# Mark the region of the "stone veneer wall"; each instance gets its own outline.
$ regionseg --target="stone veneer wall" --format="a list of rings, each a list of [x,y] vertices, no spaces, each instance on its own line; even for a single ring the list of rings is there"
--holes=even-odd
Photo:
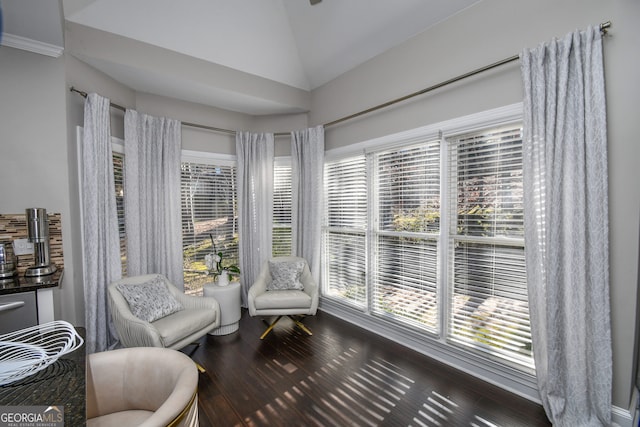
[[[28,233],[26,220],[26,216],[23,212],[22,214],[0,214],[0,243],[11,243],[15,239],[24,239],[28,238]],[[64,264],[62,238],[61,213],[48,213],[49,225],[50,255],[50,261],[59,268],[63,268]],[[32,254],[18,256],[18,261],[17,266],[18,274],[22,275],[26,269],[34,264],[34,256]]]

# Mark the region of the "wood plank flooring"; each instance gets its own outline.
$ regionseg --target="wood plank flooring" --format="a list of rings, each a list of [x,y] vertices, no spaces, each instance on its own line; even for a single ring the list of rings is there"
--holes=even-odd
[[[477,426],[550,426],[541,406],[500,389],[325,313],[305,319],[304,323],[314,332],[312,337],[303,333],[284,317],[272,332],[262,341],[258,338],[266,327],[260,319],[251,317],[244,310],[239,331],[226,336],[206,336],[191,357],[206,368],[207,372],[199,376],[199,414],[201,426]]]

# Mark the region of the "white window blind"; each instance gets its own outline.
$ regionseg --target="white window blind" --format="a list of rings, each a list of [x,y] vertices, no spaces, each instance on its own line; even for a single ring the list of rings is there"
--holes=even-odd
[[[323,233],[325,280],[326,286],[324,290],[325,295],[337,297],[350,304],[360,307],[366,306],[366,238],[368,213],[367,208],[367,186],[365,157],[364,155],[325,164],[325,224]]]
[[[496,364],[519,370],[526,374],[534,372],[532,353],[524,254],[521,108],[515,106],[442,123],[441,130],[436,125],[378,139],[362,145],[365,154],[354,157],[335,157],[325,163],[325,185],[326,215],[323,233],[325,270],[322,291],[328,305],[349,304],[373,324],[382,319],[389,325],[419,334],[432,341],[429,345],[473,365],[496,369]]]
[[[522,138],[519,124],[506,127],[463,135],[450,139],[450,178],[451,222],[449,251],[450,313],[448,337],[451,342],[482,351],[488,355],[532,367],[530,330],[524,254],[522,164]]]
[[[440,141],[427,141],[419,145],[378,153],[374,156],[375,168],[375,237],[373,287],[373,311],[436,333],[438,328],[438,242],[440,223]]]
[[[127,259],[126,238],[124,212],[124,155],[122,152],[113,150],[112,155],[115,190],[117,213],[120,247],[120,251],[122,271],[122,275],[124,278],[127,274]]]
[[[207,271],[204,261],[205,255],[212,252],[214,243],[216,252],[223,252],[223,266],[238,263],[237,211],[236,196],[236,166],[197,163],[189,161],[181,164],[181,198],[182,220],[183,252],[185,287],[185,293],[197,294],[201,293],[203,284],[212,280]]]
[[[291,166],[283,164],[276,163],[274,167],[274,196],[273,217],[272,256],[287,256],[291,255],[292,246],[291,213],[292,206],[291,187]]]

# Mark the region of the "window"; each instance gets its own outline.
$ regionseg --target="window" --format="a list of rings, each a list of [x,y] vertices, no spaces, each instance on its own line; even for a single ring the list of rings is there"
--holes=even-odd
[[[204,260],[205,255],[214,251],[223,253],[223,266],[227,264],[238,264],[238,249],[236,187],[236,168],[232,163],[206,159],[197,158],[181,162],[181,196],[184,274],[185,293],[201,295],[203,284],[212,280],[207,274],[207,269]]]
[[[213,251],[214,244],[217,252],[223,252],[224,260],[223,264],[238,264],[237,203],[236,174],[235,159],[225,156],[213,156],[209,154],[185,151],[181,165],[181,201],[184,281],[185,293],[194,294],[201,294],[203,285],[213,279],[207,274],[204,256]],[[291,254],[291,172],[290,159],[277,159],[274,171],[274,211],[273,256],[285,256]],[[126,275],[126,238],[124,220],[124,156],[122,144],[113,144],[113,162],[123,275]]]
[[[507,124],[473,125],[462,123],[459,128],[480,129],[469,132],[456,132],[456,123],[446,122],[445,131],[431,127],[375,142],[385,146],[366,145],[361,156],[329,156],[325,166],[325,187],[326,209],[323,229],[324,269],[323,295],[327,300],[350,306],[364,314],[422,334],[448,348],[473,353],[479,360],[490,360],[529,373],[533,368],[524,258],[522,172],[522,145],[520,124],[512,121]]]
[[[122,275],[124,278],[127,274],[127,254],[125,229],[124,206],[124,154],[122,151],[122,146],[116,146],[114,143],[112,150],[112,156],[114,175],[115,192],[117,212],[121,259]]]
[[[366,284],[367,209],[368,201],[365,156],[359,156],[325,164],[325,183],[326,223],[323,234],[324,259],[326,283],[325,294],[339,299],[359,307],[365,307],[367,301]]]
[[[449,232],[451,301],[448,338],[454,342],[493,354],[498,351],[502,357],[530,364],[531,345],[524,251],[522,152],[521,130],[519,126],[509,126],[450,138],[451,161],[449,186],[453,204],[450,214],[452,220]]]
[[[372,285],[373,296],[372,305],[374,313],[391,315],[399,321],[416,324],[436,333],[438,328],[437,282],[438,278],[438,249],[440,222],[440,164],[439,159],[440,141],[436,139],[411,146],[378,153],[371,156],[375,166],[376,189],[373,224],[375,238]]]
[[[292,204],[291,181],[291,166],[289,160],[276,159],[274,170],[274,180],[273,219],[272,254],[274,257],[279,256],[287,256],[291,255],[292,249],[292,237],[291,220]]]

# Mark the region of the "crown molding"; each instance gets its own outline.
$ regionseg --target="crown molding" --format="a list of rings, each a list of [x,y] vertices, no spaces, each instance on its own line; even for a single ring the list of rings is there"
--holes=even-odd
[[[20,49],[56,58],[61,56],[64,50],[64,47],[59,46],[35,40],[11,34],[7,33],[3,33],[0,41],[0,45]]]

